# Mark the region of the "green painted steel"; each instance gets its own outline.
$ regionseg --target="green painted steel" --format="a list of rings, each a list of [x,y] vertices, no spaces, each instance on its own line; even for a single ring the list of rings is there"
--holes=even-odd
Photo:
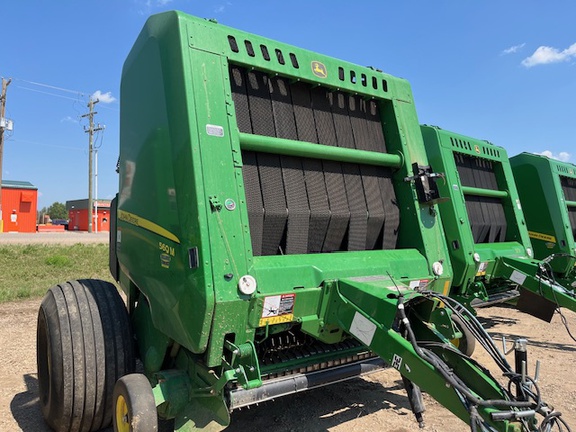
[[[428,162],[409,84],[400,78],[172,11],[149,18],[122,68],[119,179],[115,241],[120,283],[126,293],[144,368],[152,383],[160,415],[176,419],[177,430],[225,427],[230,421],[224,394],[232,384],[248,389],[260,386],[265,376],[319,364],[327,355],[307,357],[307,364],[289,354],[302,340],[334,347],[347,346],[341,353],[335,351],[330,360],[366,353],[366,346],[390,362],[400,358],[415,369],[397,367],[403,375],[425,389],[467,422],[470,416],[454,390],[446,387],[440,375],[395,328],[400,308],[396,292],[403,291],[412,310],[427,307],[410,318],[424,339],[449,347],[448,339],[459,336],[439,301],[423,297],[423,291],[447,294],[452,280],[452,266],[435,202],[419,202],[412,165],[426,166]],[[297,221],[307,221],[316,202],[310,201],[307,214],[290,191],[306,195],[316,191],[306,182],[299,189],[288,181],[304,174],[327,176],[318,200],[338,200],[338,196],[329,193],[328,177],[335,173],[347,189],[346,237],[326,236],[321,250],[312,248],[314,228],[303,248],[315,253],[293,253],[303,247],[289,243],[303,230]],[[318,140],[291,139],[279,132],[287,124],[275,110],[318,110],[317,105],[288,104],[276,84],[289,87],[296,95],[321,96],[315,103],[333,104],[332,111],[314,111]],[[479,368],[459,355],[442,354],[481,399],[507,398],[503,390]],[[290,335],[289,329],[305,338],[287,342],[287,361],[265,364],[266,344],[278,335]],[[368,219],[375,201],[367,195],[369,182],[380,189],[385,221],[374,230],[375,219]],[[271,233],[257,233],[261,217],[267,228],[281,226],[275,250],[263,250]],[[491,421],[492,407],[479,409],[484,420],[500,431],[515,430],[517,423]],[[339,125],[332,130],[338,145],[319,135],[322,114]],[[354,322],[356,312],[376,327],[373,337],[366,338]],[[276,133],[248,133],[267,117]],[[241,106],[247,86],[236,81],[246,78],[252,88],[246,113]],[[358,143],[372,143],[381,136],[385,146],[377,152],[361,147]],[[257,169],[261,178],[256,194],[248,169]],[[279,181],[286,189],[286,200],[271,210],[283,188],[273,189]],[[305,170],[303,166],[315,160],[321,171]],[[336,113],[340,99],[352,104]],[[363,125],[377,125],[374,129],[350,126],[358,121]],[[359,211],[352,203],[359,199],[366,208]],[[512,250],[524,249],[510,242],[505,247]],[[333,210],[329,223],[339,221]]]
[[[400,155],[372,152],[362,150],[330,146],[283,139],[252,134],[240,133],[240,143],[243,150],[278,154],[290,156],[297,156],[351,163],[358,163],[397,168],[402,167],[403,161]]]
[[[449,197],[448,201],[438,204],[444,224],[444,228],[454,270],[454,280],[452,288],[452,294],[472,299],[482,294],[482,290],[478,291],[478,285],[483,286],[490,292],[492,283],[497,284],[498,280],[493,281],[491,272],[498,257],[509,257],[530,259],[529,253],[531,246],[506,151],[502,148],[486,142],[430,126],[422,126],[422,131],[430,161],[435,171],[444,173],[445,181],[437,181],[442,197]],[[481,208],[482,214],[471,214],[469,200],[475,196],[495,198],[501,204],[507,226],[505,237],[496,239],[480,239],[474,235],[472,224],[482,225],[481,217],[493,222],[498,218],[488,219],[485,208]],[[475,177],[462,179],[463,168],[458,166],[457,155],[462,155],[466,160],[476,162],[489,160],[496,183],[492,184]],[[465,185],[466,180],[485,185],[482,187]],[[480,171],[480,166],[472,176]]]
[[[496,190],[477,188],[476,187],[462,186],[461,190],[464,195],[473,195],[487,197],[500,198],[500,199],[509,197],[509,193],[504,190]]]
[[[445,174],[444,181],[438,181],[442,196],[450,198],[439,205],[454,271],[454,278],[451,295],[468,303],[479,297],[487,300],[490,295],[495,296],[519,286],[556,304],[576,311],[576,299],[572,286],[547,279],[543,262],[534,259],[530,237],[534,238],[526,224],[519,195],[506,151],[490,143],[429,126],[422,126],[422,131],[429,157],[435,170]],[[550,205],[554,208],[549,212],[543,211],[545,201],[533,191],[538,189],[533,175],[519,182],[526,196],[531,195],[530,211],[550,217],[544,223],[551,223],[551,212],[559,212],[559,195],[551,194]],[[491,236],[498,229],[499,235]],[[575,263],[570,259],[571,269]],[[570,222],[566,219],[561,219],[566,224]]]
[[[549,262],[558,278],[573,282],[576,277],[574,270],[576,260],[570,257],[576,256],[576,192],[571,195],[564,191],[562,181],[576,183],[576,166],[572,164],[529,153],[522,153],[509,159],[511,164],[534,250],[535,257],[543,260],[555,254],[557,256]]]

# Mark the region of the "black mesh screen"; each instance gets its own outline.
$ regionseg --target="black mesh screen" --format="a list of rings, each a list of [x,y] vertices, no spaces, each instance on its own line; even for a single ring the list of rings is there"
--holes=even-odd
[[[564,194],[566,200],[571,201],[576,201],[576,179],[563,176],[560,177],[561,183],[561,184]]]
[[[399,214],[392,182],[391,168],[243,151],[243,172],[254,255],[292,254],[375,249],[395,249],[399,223]],[[260,71],[249,71],[237,66],[230,66],[230,75],[239,131],[243,132],[342,147],[380,152],[387,152],[378,107],[375,101],[367,101],[357,96],[339,92],[332,92],[323,87],[291,82],[281,77],[270,78]]]
[[[569,217],[571,225],[574,238],[576,239],[576,208],[574,207],[569,207],[568,210]]]
[[[502,201],[497,198],[485,197],[473,195],[466,195],[466,207],[470,222],[475,243],[489,243],[502,242],[506,240],[507,223],[503,206]],[[461,183],[464,186],[474,187],[483,189],[498,190],[498,186],[493,162],[489,160],[470,156],[459,153],[454,153],[455,160]]]
[[[576,179],[562,176],[560,178],[562,187],[564,194],[566,200],[571,201],[576,201]],[[572,207],[568,207],[568,213],[574,237],[576,238],[576,208]]]

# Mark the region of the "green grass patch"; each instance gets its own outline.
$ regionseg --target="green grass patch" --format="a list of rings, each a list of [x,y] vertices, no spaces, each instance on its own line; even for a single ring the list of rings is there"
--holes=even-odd
[[[77,244],[72,246],[56,245],[10,245],[0,246],[0,302],[12,301],[21,299],[42,297],[51,286],[73,279],[94,278],[113,281],[108,268],[108,244]]]

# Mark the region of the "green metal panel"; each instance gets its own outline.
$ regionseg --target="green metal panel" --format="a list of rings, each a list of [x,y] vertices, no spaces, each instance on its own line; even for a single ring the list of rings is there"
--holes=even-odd
[[[199,166],[199,154],[198,132],[195,121],[190,121],[195,103],[189,69],[181,50],[187,39],[181,35],[178,14],[165,14],[154,19],[144,28],[124,66],[121,90],[120,178],[118,208],[118,257],[121,269],[148,298],[154,323],[157,328],[194,352],[203,352],[206,348],[214,305],[212,267],[206,266],[190,269],[187,249],[194,246],[203,260],[209,261],[210,252],[204,198],[204,181],[201,169],[190,169],[194,165]]]
[[[466,296],[475,282],[480,281],[490,288],[491,272],[498,257],[513,257],[530,259],[527,252],[531,246],[506,151],[489,143],[430,126],[422,126],[422,131],[430,161],[435,171],[444,173],[445,181],[437,181],[443,197],[450,197],[447,201],[439,204],[454,271],[453,294]],[[493,198],[502,204],[507,226],[505,237],[496,242],[476,242],[472,230],[472,221],[474,217],[467,209],[467,199],[475,196]],[[456,155],[463,155],[469,160],[490,162],[497,183],[478,187],[466,185],[459,173],[456,161]]]
[[[554,254],[561,254],[576,255],[575,235],[576,231],[576,203],[570,201],[571,197],[565,195],[562,185],[562,179],[571,179],[576,182],[576,166],[572,164],[558,161],[543,156],[527,153],[522,153],[511,158],[510,161],[524,212],[529,233],[534,249],[535,258],[544,259]],[[575,263],[574,259],[559,257],[549,263],[559,275],[565,275],[573,270]]]

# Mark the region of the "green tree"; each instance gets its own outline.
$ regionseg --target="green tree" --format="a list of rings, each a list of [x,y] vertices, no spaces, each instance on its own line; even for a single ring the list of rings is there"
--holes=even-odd
[[[64,204],[59,202],[54,202],[53,204],[46,209],[46,213],[49,215],[52,220],[57,219],[68,219],[68,213]]]

